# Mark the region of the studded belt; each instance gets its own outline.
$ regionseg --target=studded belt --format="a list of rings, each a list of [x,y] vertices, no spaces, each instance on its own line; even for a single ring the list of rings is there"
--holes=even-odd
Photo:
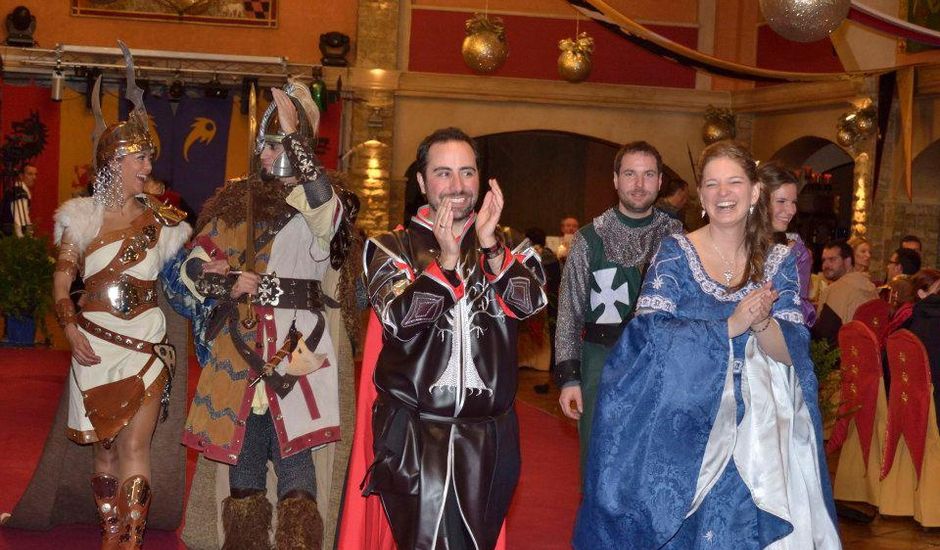
[[[83,311],[105,311],[123,319],[130,319],[149,309],[157,306],[157,294],[154,280],[142,280],[123,273],[117,281],[113,281],[108,284],[94,285],[87,289],[81,303]]]
[[[170,370],[171,377],[175,372],[175,365],[176,361],[175,348],[169,344],[166,336],[161,343],[154,343],[126,336],[101,326],[88,319],[80,313],[77,317],[77,324],[87,332],[98,338],[113,344],[133,351],[153,355],[162,361]]]
[[[258,291],[252,302],[265,306],[282,309],[292,309],[314,311],[320,311],[327,307],[338,307],[338,304],[323,292],[320,280],[279,277],[272,274],[262,274],[259,282]]]

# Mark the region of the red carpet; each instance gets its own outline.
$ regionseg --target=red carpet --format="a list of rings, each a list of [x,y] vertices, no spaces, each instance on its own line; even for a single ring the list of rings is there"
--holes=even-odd
[[[508,517],[508,548],[512,550],[547,550],[568,548],[578,501],[578,441],[576,429],[563,421],[517,400],[522,448],[522,476]],[[0,512],[10,512],[27,486],[37,463],[68,373],[68,352],[45,350],[0,349],[0,474],[3,480],[0,492]],[[84,525],[62,526],[44,533],[0,528],[0,549],[60,550],[66,548],[96,548],[99,538],[97,527]],[[174,532],[150,530],[147,535],[146,548],[152,550],[181,550],[185,548]],[[191,396],[198,376],[198,367],[190,360],[189,392]],[[191,480],[195,455],[191,453],[188,462],[187,480]]]

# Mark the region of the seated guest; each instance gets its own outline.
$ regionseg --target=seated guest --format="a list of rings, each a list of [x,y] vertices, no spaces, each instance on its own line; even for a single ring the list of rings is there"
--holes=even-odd
[[[885,284],[878,288],[879,297],[886,301],[890,300],[891,289],[889,288],[888,283],[900,279],[906,279],[920,270],[921,266],[921,261],[920,254],[913,249],[901,247],[895,250],[886,265],[886,275]]]
[[[940,270],[932,269],[924,269],[917,272],[911,279],[917,298],[912,310],[910,317],[904,327],[914,333],[925,346],[929,360],[930,366],[934,403],[940,402],[940,329],[940,274]]]
[[[866,238],[857,236],[848,240],[848,244],[852,247],[854,255],[855,270],[864,273],[869,273],[870,263],[872,255],[871,244]]]
[[[852,319],[858,306],[877,297],[876,289],[866,274],[854,270],[853,250],[845,240],[827,242],[822,253],[822,268],[824,276],[833,282],[821,292],[819,303],[817,322],[812,328],[813,339],[827,339],[833,348],[837,345],[838,332],[842,325]]]
[[[911,248],[902,247],[895,250],[886,266],[887,282],[899,277],[910,277],[919,271],[922,263],[920,253]]]

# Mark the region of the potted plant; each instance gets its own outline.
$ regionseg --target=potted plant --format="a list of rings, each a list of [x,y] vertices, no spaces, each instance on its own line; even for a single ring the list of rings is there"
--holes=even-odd
[[[50,247],[46,239],[28,235],[21,237],[8,236],[0,238],[0,312],[5,316],[7,333],[9,343],[33,345],[37,323],[44,336],[48,336],[45,320],[50,311],[53,302],[52,289],[54,262],[50,255]]]

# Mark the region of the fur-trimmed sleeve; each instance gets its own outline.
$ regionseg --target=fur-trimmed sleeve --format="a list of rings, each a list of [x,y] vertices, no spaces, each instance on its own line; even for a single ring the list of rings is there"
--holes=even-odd
[[[162,266],[169,260],[174,257],[177,253],[189,239],[192,233],[192,227],[186,222],[181,222],[177,225],[173,226],[166,226],[162,228],[161,235],[157,248],[159,254],[160,264]]]
[[[54,229],[54,242],[57,246],[61,244],[63,234],[68,230],[70,237],[77,246],[83,252],[98,233],[101,227],[103,219],[103,208],[90,197],[79,197],[64,202],[57,210],[54,217],[55,222]]]

